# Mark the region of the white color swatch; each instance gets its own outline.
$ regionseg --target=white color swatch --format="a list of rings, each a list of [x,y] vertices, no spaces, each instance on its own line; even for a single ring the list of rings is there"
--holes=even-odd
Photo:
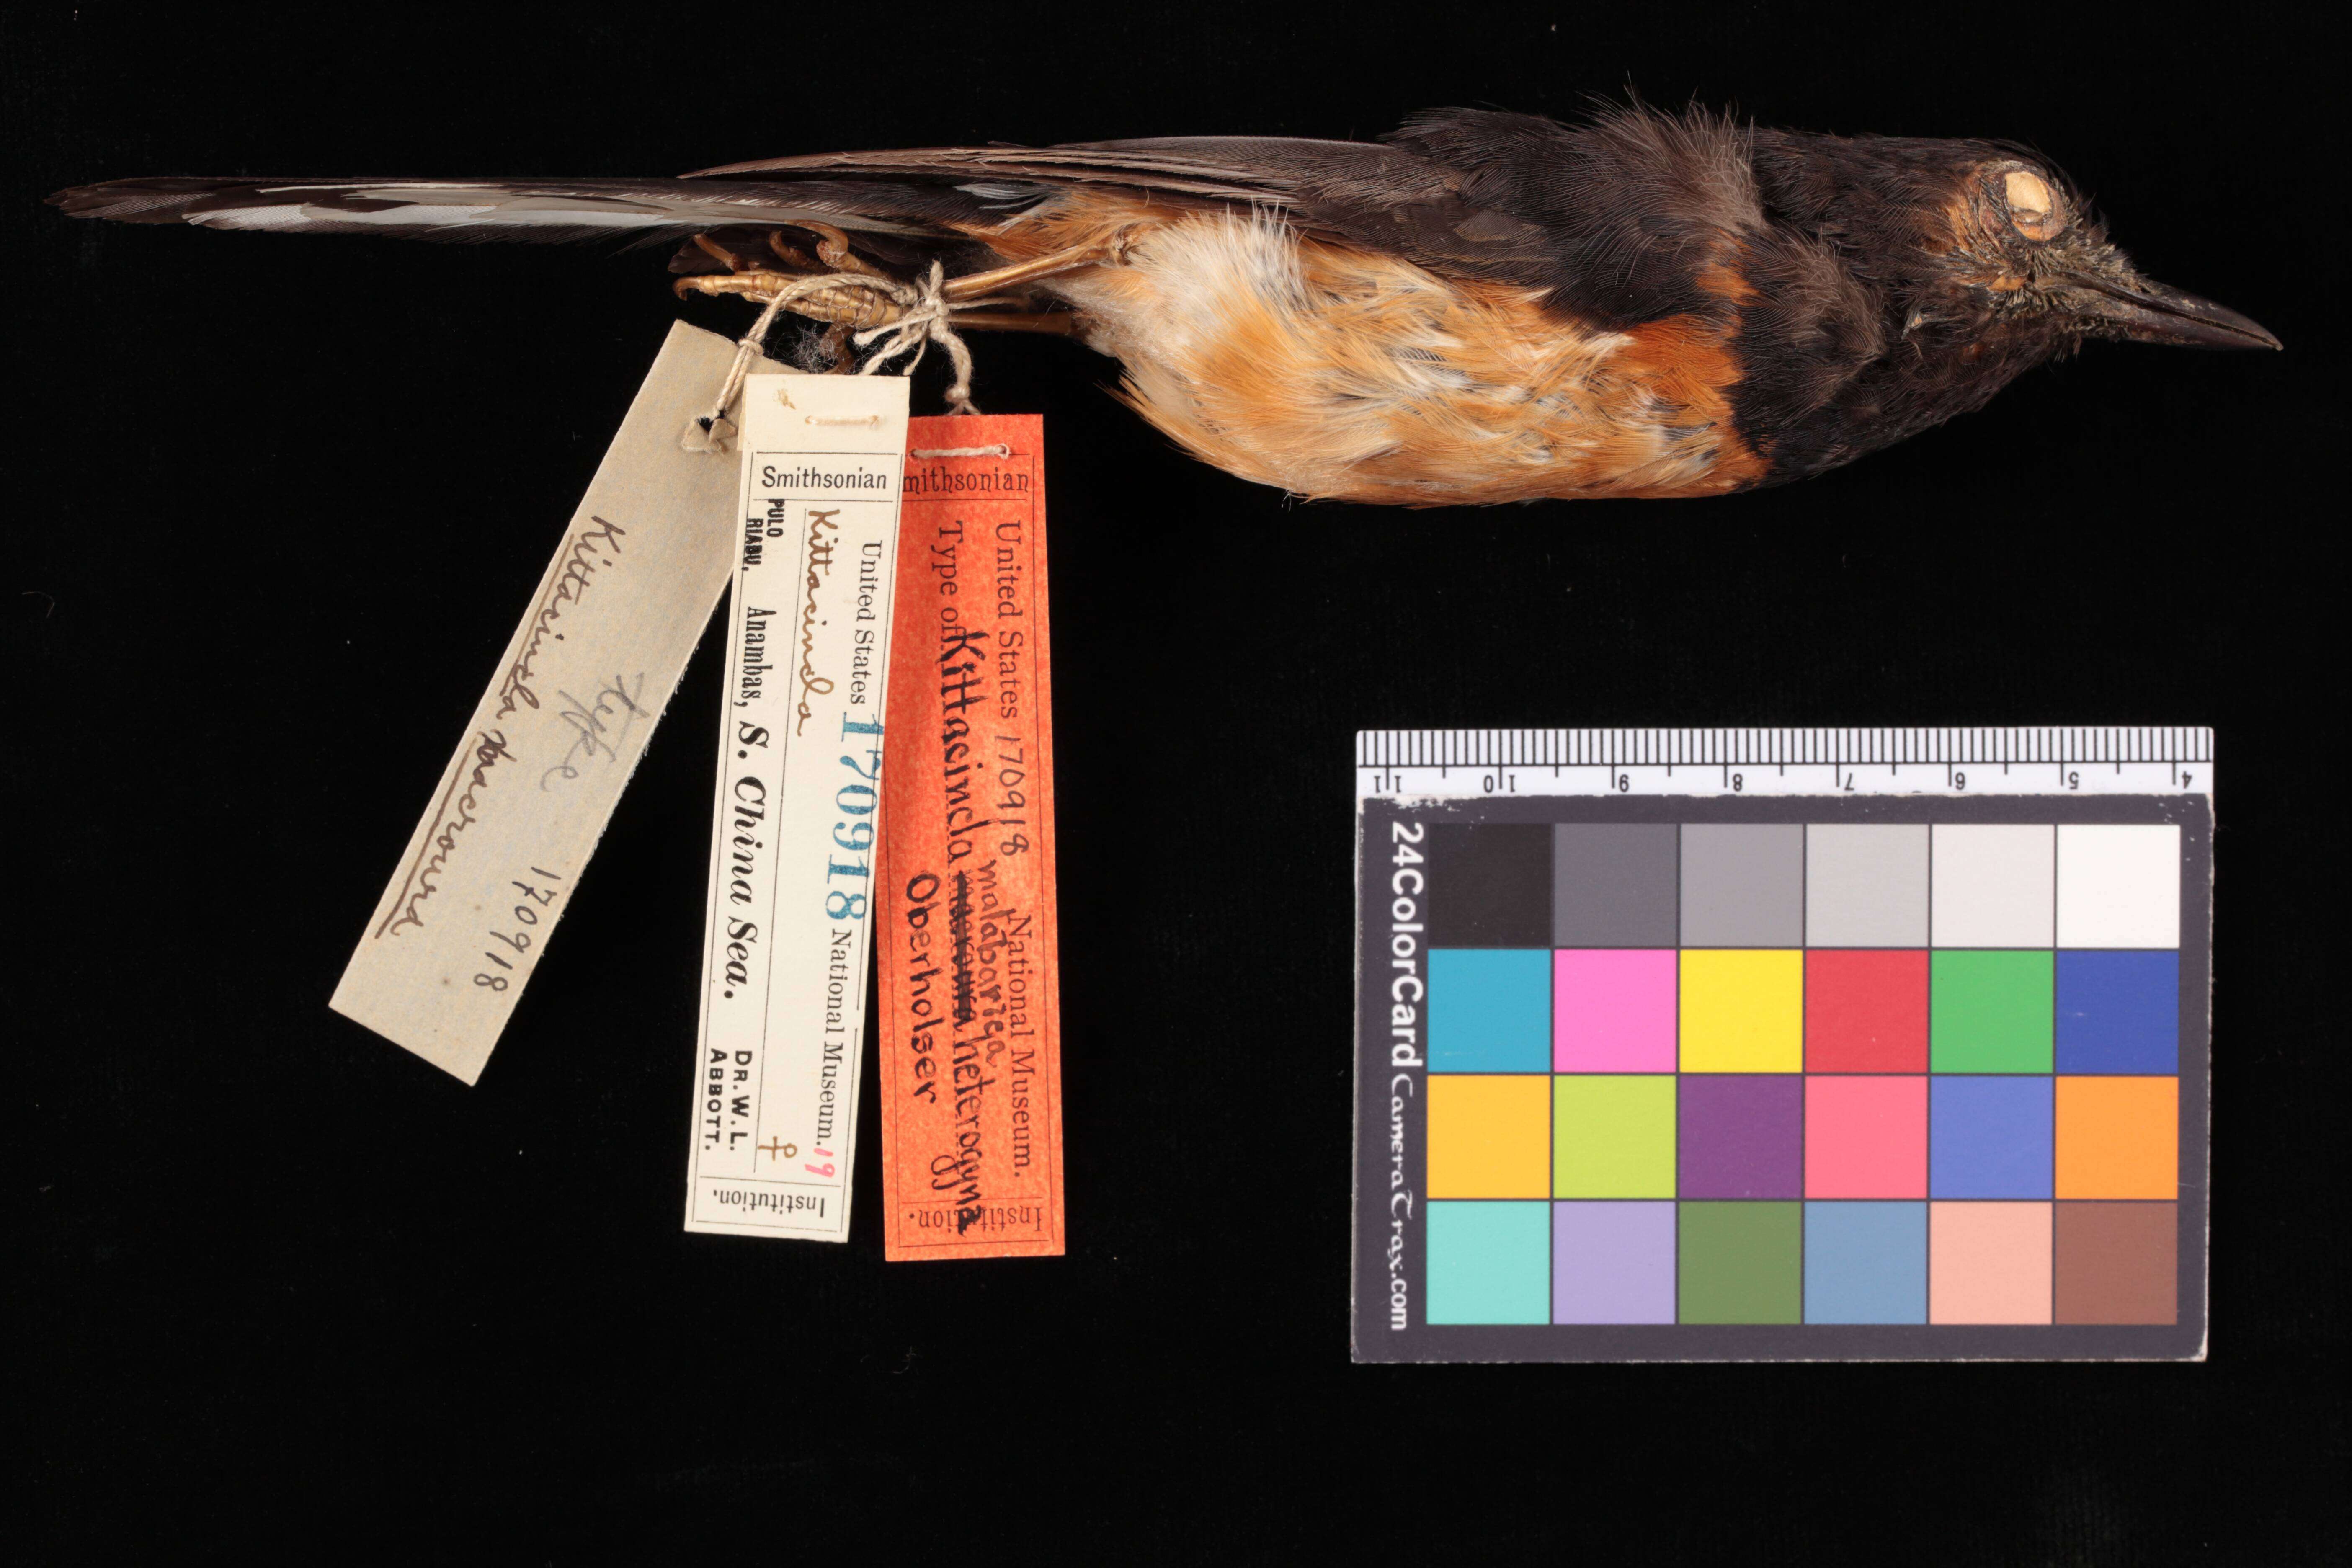
[[[2053,945],[2054,917],[2054,836],[2051,825],[1937,825],[1933,827],[1931,939],[1937,947],[2045,948]]]
[[[2066,825],[2057,827],[2057,943],[2062,947],[2172,949],[2179,944],[2180,832],[2177,826]]]

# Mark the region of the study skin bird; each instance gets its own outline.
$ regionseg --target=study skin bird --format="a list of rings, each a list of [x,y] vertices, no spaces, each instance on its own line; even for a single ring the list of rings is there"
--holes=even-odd
[[[381,234],[460,240],[681,237],[678,289],[766,300],[799,282],[793,310],[836,324],[832,341],[907,316],[913,293],[801,283],[823,273],[945,279],[926,300],[958,328],[1066,331],[1122,363],[1124,398],[1181,447],[1231,473],[1307,498],[1422,506],[1591,497],[1685,498],[1744,490],[1815,475],[1979,406],[2018,374],[2096,337],[2215,348],[2279,348],[2278,340],[2245,316],[2140,276],[2062,171],[2007,142],[1801,133],[1635,105],[1605,109],[1578,125],[1510,112],[1455,110],[1423,114],[1379,142],[1219,137],[818,154],[728,165],[670,180],[130,179],[52,196],[69,215],[234,229]]]

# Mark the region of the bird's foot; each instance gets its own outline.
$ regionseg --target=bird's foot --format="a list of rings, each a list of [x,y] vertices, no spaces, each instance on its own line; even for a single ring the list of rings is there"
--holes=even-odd
[[[737,251],[708,235],[694,235],[693,245],[727,269],[723,272],[702,272],[678,278],[672,287],[679,298],[690,292],[743,297],[763,304],[790,290],[793,295],[787,307],[804,317],[834,324],[837,333],[895,325],[906,313],[894,290],[849,281],[811,286],[817,278],[887,279],[886,275],[855,254],[845,233],[830,225],[802,225],[816,237],[815,256],[785,242],[780,231],[770,230],[766,245],[785,271]]]
[[[856,255],[843,231],[826,225],[803,224],[817,238],[814,256],[784,241],[780,231],[770,231],[766,245],[785,271],[733,249],[707,235],[694,236],[694,246],[728,270],[682,275],[672,285],[677,295],[739,296],[763,304],[789,292],[786,310],[833,325],[824,341],[836,363],[845,363],[848,333],[897,325],[908,314],[903,286],[892,287],[889,276]],[[982,308],[1014,302],[989,297],[997,290],[1080,267],[1115,260],[1114,247],[1092,246],[948,280],[940,292],[950,308],[949,323],[960,330],[1022,331],[1070,336],[1075,331],[1075,318],[1062,310],[999,310]]]
[[[688,292],[743,297],[763,304],[788,291],[792,293],[787,308],[803,316],[857,331],[897,324],[905,315],[905,308],[888,292],[851,283],[815,283],[816,275],[787,273],[761,268],[749,268],[733,273],[692,275],[676,279],[673,290],[682,299]]]

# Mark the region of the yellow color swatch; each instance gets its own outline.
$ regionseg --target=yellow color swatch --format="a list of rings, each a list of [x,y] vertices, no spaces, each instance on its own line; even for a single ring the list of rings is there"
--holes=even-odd
[[[1803,969],[1801,952],[1793,950],[1684,950],[1680,955],[1679,1066],[1684,1072],[1775,1073],[1801,1071],[1802,1063]]]
[[[2170,1077],[2061,1077],[2055,1079],[2055,1195],[2062,1199],[2178,1199],[2179,1098],[2177,1079]]]
[[[1428,1195],[1432,1198],[1548,1198],[1550,1180],[1550,1078],[1547,1075],[1461,1075],[1438,1073],[1428,1076]]]

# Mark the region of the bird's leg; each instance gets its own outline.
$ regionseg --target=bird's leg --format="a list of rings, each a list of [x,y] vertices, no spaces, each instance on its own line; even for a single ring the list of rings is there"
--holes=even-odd
[[[942,291],[950,300],[969,300],[1013,285],[1083,268],[1122,260],[1126,247],[1123,235],[1107,243],[1082,245],[1024,262],[983,272],[964,275],[947,281]]]
[[[949,301],[968,306],[950,314],[950,321],[960,329],[1027,331],[1066,336],[1077,334],[1076,316],[1066,310],[1003,312],[978,310],[968,307],[1007,302],[983,298],[998,290],[1085,268],[1122,264],[1130,240],[1124,230],[1105,241],[1085,244],[988,271],[964,275],[946,281],[941,292]]]
[[[1069,336],[1076,333],[1076,316],[1066,310],[1028,312],[971,311],[950,313],[948,319],[950,325],[960,330],[1012,331]]]
[[[852,328],[845,322],[835,321],[829,326],[818,344],[817,352],[830,373],[842,374],[854,374],[856,369],[856,357],[852,350],[851,340]]]
[[[793,225],[817,237],[814,258],[783,241],[779,231],[770,230],[767,245],[789,273],[757,265],[706,235],[695,235],[694,244],[730,271],[683,276],[673,284],[676,294],[734,295],[765,301],[789,287],[804,286],[810,277],[826,272],[882,279],[889,277],[855,254],[845,232],[833,226],[806,221]],[[848,361],[848,332],[895,325],[905,317],[906,307],[883,292],[857,285],[813,287],[792,300],[787,309],[833,326],[821,346],[838,363]],[[1124,251],[1124,236],[1107,242],[1079,246],[1016,264],[948,280],[941,290],[950,306],[981,307],[1013,302],[986,297],[994,290],[1085,267],[1118,262]],[[968,308],[950,310],[950,323],[961,329],[1029,331],[1066,336],[1075,332],[1075,319],[1064,311],[1002,311]]]
[[[962,300],[991,303],[982,298],[1002,287],[1104,261],[1122,246],[1115,244],[1078,247],[1024,263],[951,279],[943,286],[942,294],[950,304]],[[972,310],[950,312],[949,323],[961,329],[1017,331],[1067,335],[1073,331],[1072,319],[1065,312],[1005,312]],[[887,276],[856,255],[845,232],[832,226],[804,221],[795,226],[817,236],[816,261],[829,270],[877,277]],[[769,247],[789,264],[803,259],[804,254],[782,244],[778,231],[770,231]],[[824,346],[845,353],[845,323],[837,321]],[[842,344],[835,344],[835,334],[842,334]]]

